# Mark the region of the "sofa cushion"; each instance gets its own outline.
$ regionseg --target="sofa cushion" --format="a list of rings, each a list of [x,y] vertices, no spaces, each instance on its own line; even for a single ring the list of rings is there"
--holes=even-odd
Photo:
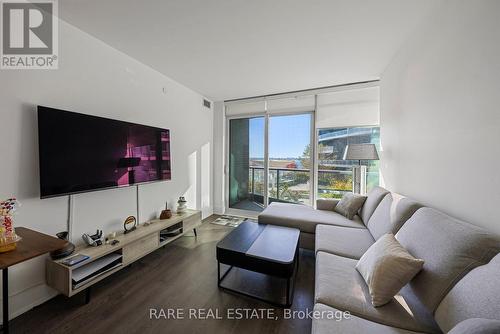
[[[407,290],[419,298],[422,303],[433,312],[454,285],[466,274],[474,268],[488,262],[498,253],[500,246],[500,241],[481,228],[453,218],[436,210],[425,207],[418,210],[397,233],[396,237],[399,241],[412,255],[425,261],[422,271],[409,283]]]
[[[342,311],[320,303],[314,305],[314,312],[312,323],[312,334],[358,334],[362,333],[385,334],[417,334],[417,332],[411,331],[389,326],[374,322],[352,315],[343,317]]]
[[[385,196],[377,207],[368,221],[367,226],[373,236],[376,240],[385,234],[389,233],[396,234],[403,225],[422,205],[410,199],[395,193],[387,193]]]
[[[439,305],[435,313],[436,320],[441,329],[446,332],[462,321],[469,318],[483,318],[496,319],[500,320],[500,285],[497,280],[500,278],[500,254],[492,259],[488,264],[475,268],[454,286]]]
[[[377,307],[381,306],[389,302],[398,292],[404,286],[420,271],[425,261],[415,258],[404,249],[395,238],[393,234],[386,234],[378,239],[366,252],[357,263],[356,268],[363,277],[368,286],[370,294],[372,298],[372,304]]]
[[[355,228],[366,228],[359,217],[360,216],[355,216],[353,220],[350,220],[336,212],[323,210],[316,210],[311,207],[297,204],[279,203],[274,202],[267,207],[258,217],[258,223],[277,225],[297,228],[304,232],[315,233],[316,225],[321,224],[343,226]]]
[[[370,233],[367,229],[360,229],[337,226],[325,225],[317,225],[316,230],[316,239],[315,246],[316,252],[322,251],[350,258],[358,260],[375,241]]]
[[[389,193],[386,189],[376,186],[367,194],[367,198],[363,206],[360,211],[360,216],[362,221],[367,224],[370,218],[379,204],[381,202],[385,195]]]
[[[348,311],[353,315],[386,325],[416,331],[439,333],[440,331],[432,316],[432,314],[418,304],[418,300],[407,300],[398,295],[384,306],[376,308],[371,304],[371,297],[366,284],[362,277],[355,268],[357,261],[355,260],[319,251],[316,257],[315,298],[315,302],[330,306],[342,311]]]
[[[478,334],[496,334],[500,333],[500,321],[498,320],[477,318],[472,318],[464,321],[456,325],[448,334],[471,334],[469,333]]]
[[[336,205],[337,205],[340,200],[341,199],[328,198],[326,199],[318,199],[316,202],[316,209],[321,210],[328,210],[333,211]]]
[[[359,195],[351,193],[345,193],[342,198],[337,204],[334,209],[334,211],[346,217],[347,218],[352,220],[361,208],[366,200],[366,196]]]

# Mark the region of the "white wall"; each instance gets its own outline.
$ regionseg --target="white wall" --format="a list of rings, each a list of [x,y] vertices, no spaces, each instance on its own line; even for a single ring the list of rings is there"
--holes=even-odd
[[[381,131],[384,160],[382,170],[386,186],[457,217],[500,233],[500,221],[497,208],[500,202],[500,98],[500,26],[499,22],[500,2],[495,0],[485,1],[454,0],[446,2],[414,35],[394,58],[381,77]]]
[[[49,234],[65,230],[68,211],[68,197],[39,200],[39,191],[36,105],[42,105],[171,129],[172,181],[140,186],[140,221],[158,216],[167,200],[172,208],[179,195],[186,195],[189,207],[202,209],[204,218],[212,213],[212,111],[202,106],[202,96],[64,22],[60,22],[60,40],[59,69],[54,71],[18,70],[0,72],[0,199],[17,196],[23,204],[15,220],[15,226],[25,226]],[[74,225],[73,238],[78,241],[83,232],[94,232],[98,227],[107,232],[121,229],[124,218],[129,215],[135,215],[136,205],[135,187],[75,195]],[[10,290],[11,318],[55,295],[55,291],[45,285],[45,258],[41,257],[13,267],[10,271]]]

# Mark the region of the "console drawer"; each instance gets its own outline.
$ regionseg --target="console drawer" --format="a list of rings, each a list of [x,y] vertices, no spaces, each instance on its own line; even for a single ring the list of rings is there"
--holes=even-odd
[[[159,241],[157,232],[143,238],[123,247],[123,260],[125,264],[132,262],[158,248],[158,243]]]

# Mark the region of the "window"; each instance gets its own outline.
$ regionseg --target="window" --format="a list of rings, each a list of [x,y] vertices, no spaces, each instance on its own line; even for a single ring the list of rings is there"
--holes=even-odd
[[[268,185],[269,203],[274,202],[298,203],[311,205],[311,185],[310,181],[312,166],[310,154],[311,134],[311,124],[312,118],[310,113],[302,114],[273,116],[269,117],[269,170]]]
[[[347,145],[351,144],[374,143],[379,151],[380,145],[380,131],[379,127],[350,127],[348,128],[338,128],[320,129],[318,137],[318,198],[341,198],[344,193],[352,191],[352,165],[358,165],[359,161],[343,160],[343,156]],[[379,185],[379,161],[361,161],[361,164],[367,166],[367,192],[375,186]]]

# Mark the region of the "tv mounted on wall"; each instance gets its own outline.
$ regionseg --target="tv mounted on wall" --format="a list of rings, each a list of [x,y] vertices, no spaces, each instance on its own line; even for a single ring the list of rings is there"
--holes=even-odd
[[[137,184],[171,179],[170,140],[170,133],[168,129],[164,129],[61,110],[46,107],[38,106],[39,167],[40,171],[40,197],[45,198],[132,185]]]

